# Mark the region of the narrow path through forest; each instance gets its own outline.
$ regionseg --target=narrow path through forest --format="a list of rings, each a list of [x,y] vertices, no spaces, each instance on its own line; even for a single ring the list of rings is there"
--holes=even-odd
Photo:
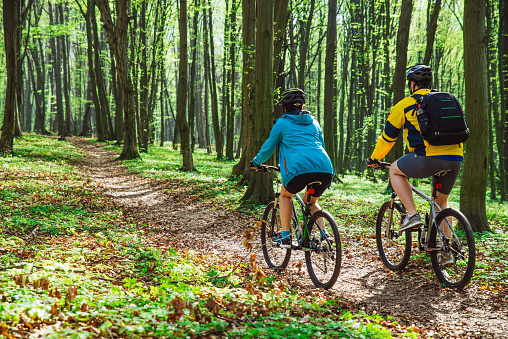
[[[428,336],[437,338],[436,333],[448,338],[508,338],[508,307],[478,288],[468,287],[463,292],[443,288],[439,285],[429,264],[412,260],[404,273],[395,274],[384,269],[378,257],[373,234],[350,237],[344,229],[353,225],[344,225],[339,222],[343,245],[343,258],[340,276],[334,288],[327,292],[342,300],[340,305],[355,312],[361,309],[370,314],[376,312],[385,316],[391,316],[398,322],[407,326],[413,325]],[[193,189],[177,181],[148,179],[129,173],[126,167],[114,159],[115,154],[82,138],[68,138],[89,156],[79,165],[85,176],[104,188],[107,195],[139,218],[136,222],[142,222],[150,226],[154,236],[166,241],[171,241],[174,246],[182,249],[186,248],[233,262],[246,258],[247,253],[242,244],[242,235],[249,225],[254,225],[257,217],[237,211],[224,210],[214,204],[195,201],[189,193]],[[310,293],[315,289],[305,272],[305,264],[301,265],[301,272],[298,264],[303,257],[293,256],[287,273],[279,278],[288,280],[290,284]],[[254,241],[254,250],[259,265],[265,267],[259,242]],[[267,274],[272,274],[270,270],[266,269]]]

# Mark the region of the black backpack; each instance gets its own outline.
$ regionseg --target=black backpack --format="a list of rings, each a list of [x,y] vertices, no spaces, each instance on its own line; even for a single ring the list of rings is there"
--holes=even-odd
[[[453,95],[449,93],[433,90],[429,93],[424,95],[413,95],[417,102],[416,107],[418,121],[423,139],[432,145],[451,145],[465,142],[468,138],[470,132],[461,106],[457,99]]]

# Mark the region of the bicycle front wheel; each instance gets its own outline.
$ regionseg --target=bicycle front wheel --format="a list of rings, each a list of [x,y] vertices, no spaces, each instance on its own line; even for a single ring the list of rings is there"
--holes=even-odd
[[[440,228],[441,238],[439,235],[435,226],[431,227],[429,243],[430,253],[433,269],[439,281],[446,286],[452,288],[463,288],[470,282],[475,266],[475,244],[473,232],[465,216],[458,210],[447,208],[440,212],[436,218],[436,223]]]
[[[282,231],[280,216],[280,211],[277,205],[275,207],[273,201],[266,206],[263,216],[261,228],[261,244],[263,253],[265,260],[269,267],[275,270],[281,270],[285,269],[290,259],[291,249],[281,248],[278,243],[272,241],[272,238],[281,235]]]
[[[390,207],[391,201],[386,201],[381,207],[378,213],[376,224],[376,241],[379,253],[384,266],[393,271],[399,271],[404,269],[410,259],[411,247],[411,232],[404,232],[399,235],[398,229],[401,221],[406,212],[404,208],[401,204],[394,202],[393,211]]]
[[[317,287],[328,289],[334,285],[339,275],[341,263],[341,248],[340,235],[335,221],[329,213],[324,211],[318,211],[310,218],[307,230],[304,230],[304,247],[306,263],[310,278]]]

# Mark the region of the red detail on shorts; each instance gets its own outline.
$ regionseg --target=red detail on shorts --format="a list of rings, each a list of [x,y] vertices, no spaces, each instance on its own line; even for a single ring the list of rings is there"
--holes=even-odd
[[[315,189],[308,189],[308,193],[312,195],[315,193]]]
[[[442,188],[442,184],[441,183],[437,183],[436,186],[437,189],[441,189]]]

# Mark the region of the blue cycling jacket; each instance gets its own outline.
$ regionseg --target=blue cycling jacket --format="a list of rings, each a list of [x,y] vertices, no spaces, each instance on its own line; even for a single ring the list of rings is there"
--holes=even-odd
[[[281,169],[281,176],[284,187],[295,177],[302,174],[311,173],[328,173],[334,175],[334,171],[332,163],[325,150],[324,142],[321,129],[318,123],[308,111],[291,111],[278,119],[272,129],[269,137],[263,145],[259,152],[253,160],[254,165],[259,166],[271,156],[277,145],[279,145],[279,162]]]

